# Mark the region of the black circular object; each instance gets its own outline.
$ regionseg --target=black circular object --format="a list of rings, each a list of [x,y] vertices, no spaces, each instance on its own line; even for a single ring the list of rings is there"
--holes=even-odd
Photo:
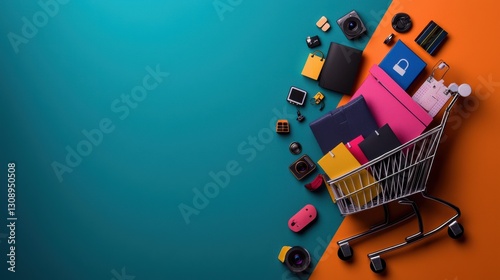
[[[411,28],[412,26],[412,22],[411,18],[408,14],[404,13],[398,13],[393,17],[392,22],[392,26],[394,30],[400,33],[404,33],[408,32]]]
[[[308,171],[309,169],[309,165],[304,161],[300,161],[296,163],[295,168],[298,173],[303,173]]]
[[[392,42],[394,38],[395,35],[392,33],[384,40],[384,44],[388,45],[392,44]]]
[[[455,233],[450,229],[452,228],[448,228],[448,234],[451,238],[456,239],[458,239],[462,237],[464,233],[464,227],[460,224],[457,225],[459,226],[461,231],[459,233]]]
[[[358,25],[357,22],[353,21],[350,21],[348,25],[348,29],[350,30],[354,30]]]
[[[288,268],[293,272],[295,273],[299,273],[304,271],[308,269],[311,263],[311,258],[309,252],[304,248],[300,246],[295,246],[291,248],[290,248],[286,254],[285,259],[285,263]]]
[[[385,271],[386,267],[386,263],[384,259],[380,259],[381,261],[381,266],[383,267],[379,268],[375,269],[377,268],[375,268],[372,262],[370,262],[370,267],[373,272],[381,274],[379,273],[381,273]]]
[[[339,248],[337,253],[339,258],[340,259],[344,261],[350,261],[353,257],[353,251],[351,247],[349,246],[351,253],[352,254],[348,256],[347,257],[344,253],[341,248]]]
[[[302,149],[302,147],[300,143],[298,142],[293,142],[289,145],[289,149],[291,153],[297,155],[301,153]]]
[[[360,27],[362,24],[359,18],[355,17],[349,17],[349,18],[345,20],[343,24],[343,28],[344,32],[350,36],[355,36],[359,35],[360,31]]]

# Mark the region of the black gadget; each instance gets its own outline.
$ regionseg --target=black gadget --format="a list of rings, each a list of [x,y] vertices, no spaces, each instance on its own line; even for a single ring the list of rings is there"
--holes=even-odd
[[[431,55],[434,56],[441,46],[446,40],[448,32],[434,22],[434,21],[430,21],[426,27],[422,31],[414,41],[423,48],[427,52]]]
[[[300,143],[298,142],[293,142],[289,145],[289,149],[291,153],[297,155],[301,153],[302,151],[302,147]]]
[[[317,47],[321,45],[321,42],[319,36],[315,35],[317,36],[309,36],[306,38],[306,42],[309,48],[313,48]]]
[[[289,91],[287,98],[287,101],[292,104],[296,105],[301,106],[303,105],[307,95],[307,93],[306,91],[292,86]]]
[[[393,17],[392,22],[392,26],[394,30],[400,33],[404,33],[408,32],[411,28],[412,27],[412,23],[411,19],[409,15],[405,13],[398,13]]]
[[[393,42],[393,40],[395,36],[392,32],[384,41],[384,44],[389,45],[391,45]]]
[[[305,115],[304,117],[298,109],[297,112],[297,118],[296,118],[298,122],[303,122],[305,119]]]
[[[287,267],[294,273],[299,273],[303,272],[308,269],[311,263],[311,257],[308,251],[304,248],[300,246],[294,246],[287,251],[284,261]]]
[[[296,178],[296,179],[301,180],[311,173],[316,169],[316,165],[308,155],[304,155],[301,157],[289,166],[289,169]]]
[[[353,10],[338,20],[337,19],[337,23],[343,32],[346,37],[350,40],[356,39],[360,37],[361,35],[367,31],[367,30],[364,24],[359,16],[356,11]]]

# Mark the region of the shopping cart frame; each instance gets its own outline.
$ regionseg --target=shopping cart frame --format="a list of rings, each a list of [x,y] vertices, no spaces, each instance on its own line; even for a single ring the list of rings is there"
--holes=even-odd
[[[341,214],[345,216],[380,206],[383,206],[385,219],[383,223],[375,226],[366,231],[338,241],[338,254],[339,258],[346,261],[352,259],[353,251],[349,243],[355,240],[386,229],[416,216],[418,223],[418,232],[405,238],[402,242],[368,254],[372,271],[379,273],[385,270],[386,264],[380,255],[413,243],[436,233],[447,227],[449,236],[457,240],[464,234],[464,227],[456,221],[461,215],[460,209],[451,203],[426,193],[427,184],[434,161],[450,112],[460,96],[467,97],[470,93],[470,86],[468,91],[460,92],[450,92],[453,96],[444,111],[440,124],[402,145],[382,155],[339,177],[327,181],[327,187],[331,188],[335,196]],[[423,198],[439,203],[452,209],[455,213],[452,217],[433,229],[424,232],[422,219],[417,204],[408,197],[420,193]],[[390,219],[388,203],[396,201],[400,204],[411,206],[412,212],[393,221]],[[363,188],[357,188],[351,191],[348,187],[354,184],[361,184]],[[364,205],[360,205],[359,201],[370,201]],[[367,173],[373,174],[370,178]],[[374,189],[378,190],[373,193]]]

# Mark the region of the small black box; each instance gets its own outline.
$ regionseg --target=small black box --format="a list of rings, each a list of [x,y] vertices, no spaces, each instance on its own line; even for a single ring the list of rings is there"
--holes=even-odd
[[[321,45],[321,42],[319,36],[309,36],[306,38],[306,42],[309,48],[313,48],[317,47]]]
[[[442,28],[433,21],[430,21],[428,24],[418,36],[414,41],[423,48],[428,53],[433,56],[441,46],[444,42],[447,37],[448,33]]]

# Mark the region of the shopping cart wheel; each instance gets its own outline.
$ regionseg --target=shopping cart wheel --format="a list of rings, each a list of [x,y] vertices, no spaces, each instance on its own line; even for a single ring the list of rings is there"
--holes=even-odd
[[[378,273],[382,273],[386,268],[386,263],[384,259],[383,260],[380,256],[370,257],[370,267],[373,272]]]
[[[352,259],[353,255],[353,251],[351,246],[347,243],[343,243],[339,245],[338,253],[338,257],[342,260],[344,261],[348,261]]]
[[[448,234],[451,238],[456,239],[458,239],[463,236],[464,232],[464,228],[461,224],[456,221],[455,221],[451,223],[448,228]]]

